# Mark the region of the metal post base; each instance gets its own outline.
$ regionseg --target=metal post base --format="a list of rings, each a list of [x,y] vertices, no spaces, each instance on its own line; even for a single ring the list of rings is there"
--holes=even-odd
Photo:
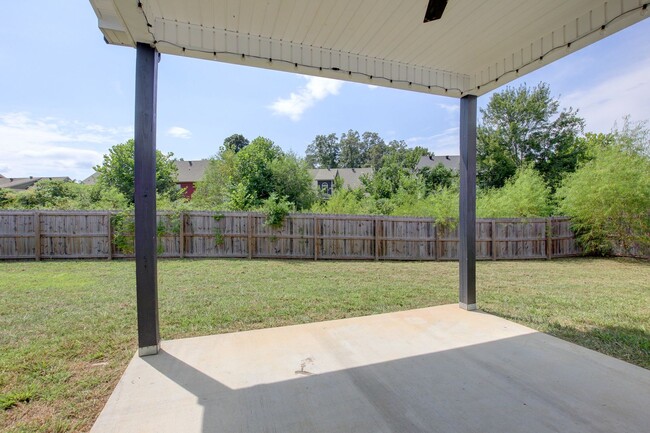
[[[460,308],[469,311],[473,311],[477,309],[477,308],[476,304],[466,304],[461,302],[459,305]]]
[[[138,348],[138,353],[139,357],[149,356],[158,354],[160,348],[160,344],[152,346],[142,347]]]

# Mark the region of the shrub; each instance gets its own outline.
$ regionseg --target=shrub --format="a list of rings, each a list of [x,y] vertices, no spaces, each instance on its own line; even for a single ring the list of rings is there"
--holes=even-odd
[[[648,248],[650,241],[650,158],[641,154],[626,150],[621,146],[611,146],[597,150],[594,158],[565,179],[557,194],[559,201],[558,208],[560,212],[572,218],[573,227],[586,252],[605,255],[611,253],[614,246],[625,250],[635,243]]]
[[[550,199],[550,191],[540,174],[530,166],[525,166],[517,170],[516,174],[501,188],[488,190],[478,195],[477,200],[477,216],[481,218],[491,218],[542,217],[549,216],[551,212]]]

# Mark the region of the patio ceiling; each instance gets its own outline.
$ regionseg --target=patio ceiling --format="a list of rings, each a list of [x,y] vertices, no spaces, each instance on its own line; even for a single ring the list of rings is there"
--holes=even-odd
[[[185,0],[90,0],[99,20],[99,25],[108,43],[134,47],[139,42],[153,44],[159,52],[313,75],[455,97],[471,94],[478,96],[645,18],[648,0],[543,0],[449,0],[441,19],[423,23],[429,0]]]

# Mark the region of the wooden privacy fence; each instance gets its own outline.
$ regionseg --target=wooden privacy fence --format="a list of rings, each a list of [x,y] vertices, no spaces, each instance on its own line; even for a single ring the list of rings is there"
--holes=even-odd
[[[208,212],[186,212],[180,213],[158,212],[159,257],[281,258],[350,260],[458,260],[458,228],[436,223],[433,219],[400,217],[308,214],[291,214],[285,219],[282,229],[266,226],[264,214],[237,212],[222,213]],[[133,257],[132,216],[112,212],[70,211],[13,212],[1,211],[0,216],[0,259],[41,259],[120,258]],[[476,225],[476,255],[479,260],[546,259],[579,255],[580,251],[570,227],[569,218],[508,219],[479,219]]]

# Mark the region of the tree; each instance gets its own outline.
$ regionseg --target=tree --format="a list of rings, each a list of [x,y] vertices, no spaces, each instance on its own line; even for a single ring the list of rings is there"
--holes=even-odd
[[[369,162],[368,147],[368,143],[364,142],[357,131],[350,130],[346,133],[342,134],[339,144],[340,152],[338,164],[339,167],[352,168],[367,167]]]
[[[108,187],[114,187],[124,195],[130,203],[134,203],[135,199],[134,174],[135,168],[134,158],[135,146],[134,140],[130,138],[127,142],[115,145],[109,149],[109,153],[103,156],[103,164],[93,168],[100,174],[98,181],[101,184]],[[180,197],[180,192],[175,183],[177,174],[177,169],[173,159],[173,153],[164,154],[158,150],[156,152],[156,189],[157,193],[168,197],[173,200]]]
[[[594,157],[575,172],[567,176],[557,193],[559,211],[563,214],[571,217],[573,227],[586,251],[591,253],[609,254],[615,246],[625,251],[634,243],[650,249],[650,156],[645,155],[643,151],[644,146],[629,146],[635,139],[619,131],[620,135],[615,138],[615,143],[594,149]]]
[[[493,95],[485,109],[481,109],[482,123],[478,128],[477,143],[477,176],[479,186],[483,188],[502,187],[506,180],[514,175],[517,169],[531,162],[534,168],[539,171],[546,182],[553,188],[557,187],[565,173],[575,171],[584,151],[578,138],[584,127],[584,120],[577,116],[577,112],[569,108],[559,112],[559,102],[551,97],[549,85],[542,83],[531,89],[523,85],[518,88],[507,88],[503,91]]]
[[[373,132],[364,132],[362,135],[363,147],[367,149],[367,164],[375,170],[381,169],[382,160],[384,156],[388,151],[389,147],[377,133]]]
[[[512,178],[508,179],[502,188],[483,191],[477,199],[477,216],[482,218],[545,217],[551,214],[550,197],[550,191],[541,175],[528,164],[517,169],[516,173]]]
[[[286,201],[299,210],[309,208],[315,199],[315,192],[312,187],[312,179],[307,170],[305,161],[291,153],[286,154],[269,139],[259,136],[237,153],[229,149],[225,149],[212,159],[193,196],[194,206],[215,209],[243,210],[258,209],[270,203],[277,204]],[[274,194],[274,200],[268,200]]]
[[[247,194],[253,198],[253,205],[258,206],[274,192],[273,174],[271,168],[271,162],[282,155],[282,150],[269,139],[262,137],[258,137],[236,155],[234,163],[233,182],[235,184],[241,183],[245,188]]]
[[[313,168],[334,168],[338,167],[340,150],[338,143],[338,139],[336,134],[332,133],[328,135],[317,135],[310,145],[306,148],[306,163]]]
[[[244,137],[243,135],[239,134],[233,134],[225,139],[223,143],[223,149],[232,151],[236,153],[240,151],[249,144],[249,140]]]
[[[231,189],[235,171],[235,159],[236,155],[234,151],[229,149],[223,149],[220,153],[211,159],[202,179],[196,183],[196,188],[191,201],[193,205],[198,208],[209,209],[225,209],[225,203],[229,201],[229,194]]]
[[[417,174],[422,180],[424,184],[425,190],[427,193],[431,193],[441,188],[446,188],[450,187],[455,179],[458,178],[458,173],[451,169],[447,168],[441,163],[434,167],[424,167],[419,170]]]
[[[292,203],[297,210],[309,209],[316,200],[316,193],[312,185],[312,178],[307,170],[307,166],[305,162],[292,153],[286,153],[271,162],[270,166],[273,180],[273,190],[278,198],[275,202],[283,198]]]

